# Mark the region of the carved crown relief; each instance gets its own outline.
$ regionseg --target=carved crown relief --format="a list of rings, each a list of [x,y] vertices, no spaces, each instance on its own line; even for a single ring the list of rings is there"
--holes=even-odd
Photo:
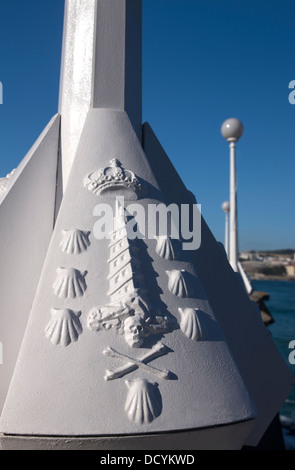
[[[142,196],[145,192],[145,188],[133,172],[122,167],[121,161],[113,158],[110,162],[110,166],[93,172],[88,175],[84,178],[84,186],[96,195],[102,194],[108,190],[123,189],[132,191],[138,197]]]

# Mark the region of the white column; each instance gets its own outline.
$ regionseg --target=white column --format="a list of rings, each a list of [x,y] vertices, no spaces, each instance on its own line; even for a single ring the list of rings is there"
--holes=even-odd
[[[59,112],[62,116],[61,125],[61,162],[59,171],[58,192],[58,199],[61,200],[65,189],[72,164],[84,125],[87,113],[90,107],[92,98],[93,78],[94,37],[95,33],[96,0],[65,0],[64,30],[62,56],[59,104]]]
[[[65,16],[59,106],[59,111],[62,116],[61,125],[61,162],[59,171],[58,192],[58,200],[62,198],[77,149],[87,114],[90,108],[102,108],[117,109],[126,111],[139,138],[141,141],[142,107],[142,54],[141,50],[142,40],[142,0],[65,0]]]
[[[229,260],[232,267],[234,271],[238,272],[238,232],[237,209],[237,194],[236,171],[235,143],[236,142],[230,142],[229,146],[230,148],[230,209],[230,245]]]
[[[223,122],[221,129],[221,135],[229,142],[230,152],[230,238],[229,261],[234,271],[238,272],[238,232],[237,209],[237,195],[236,172],[235,150],[236,142],[239,140],[243,133],[243,126],[242,122],[235,118],[230,118]]]
[[[229,201],[225,201],[222,205],[222,208],[225,213],[225,240],[224,245],[228,260],[229,258],[229,219],[230,203]]]
[[[142,0],[97,0],[95,47],[95,59],[93,83],[93,108],[103,108],[118,109],[126,111],[139,138],[141,141],[142,109],[142,18]]]
[[[227,254],[228,257],[229,255],[229,214],[227,211],[225,214],[225,250]]]

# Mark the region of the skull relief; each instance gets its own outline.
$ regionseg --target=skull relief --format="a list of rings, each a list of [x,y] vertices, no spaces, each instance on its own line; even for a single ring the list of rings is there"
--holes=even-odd
[[[128,345],[133,348],[137,348],[141,347],[144,341],[144,322],[143,318],[138,315],[130,316],[124,321],[124,333],[125,339]]]

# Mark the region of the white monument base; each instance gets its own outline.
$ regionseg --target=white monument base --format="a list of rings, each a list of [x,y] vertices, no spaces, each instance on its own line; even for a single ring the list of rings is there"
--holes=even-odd
[[[3,450],[103,450],[169,450],[239,450],[242,446],[251,430],[253,425],[253,420],[248,421],[225,426],[220,426],[199,430],[192,430],[190,431],[127,436],[112,436],[72,437],[62,437],[24,436],[18,436],[0,435],[0,442]]]

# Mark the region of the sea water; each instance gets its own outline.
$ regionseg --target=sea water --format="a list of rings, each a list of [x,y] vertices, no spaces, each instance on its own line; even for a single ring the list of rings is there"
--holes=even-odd
[[[267,327],[271,334],[274,341],[282,356],[285,360],[291,372],[295,376],[295,365],[290,364],[289,357],[292,351],[289,347],[290,342],[295,339],[295,281],[279,281],[257,280],[252,282],[254,289],[258,291],[264,291],[270,295],[270,299],[265,303],[275,321],[273,324]],[[284,419],[286,418],[294,423],[293,426],[295,431],[295,386],[291,393],[286,399],[280,411],[280,416]],[[287,447],[295,449],[295,435],[287,431],[284,434]]]

